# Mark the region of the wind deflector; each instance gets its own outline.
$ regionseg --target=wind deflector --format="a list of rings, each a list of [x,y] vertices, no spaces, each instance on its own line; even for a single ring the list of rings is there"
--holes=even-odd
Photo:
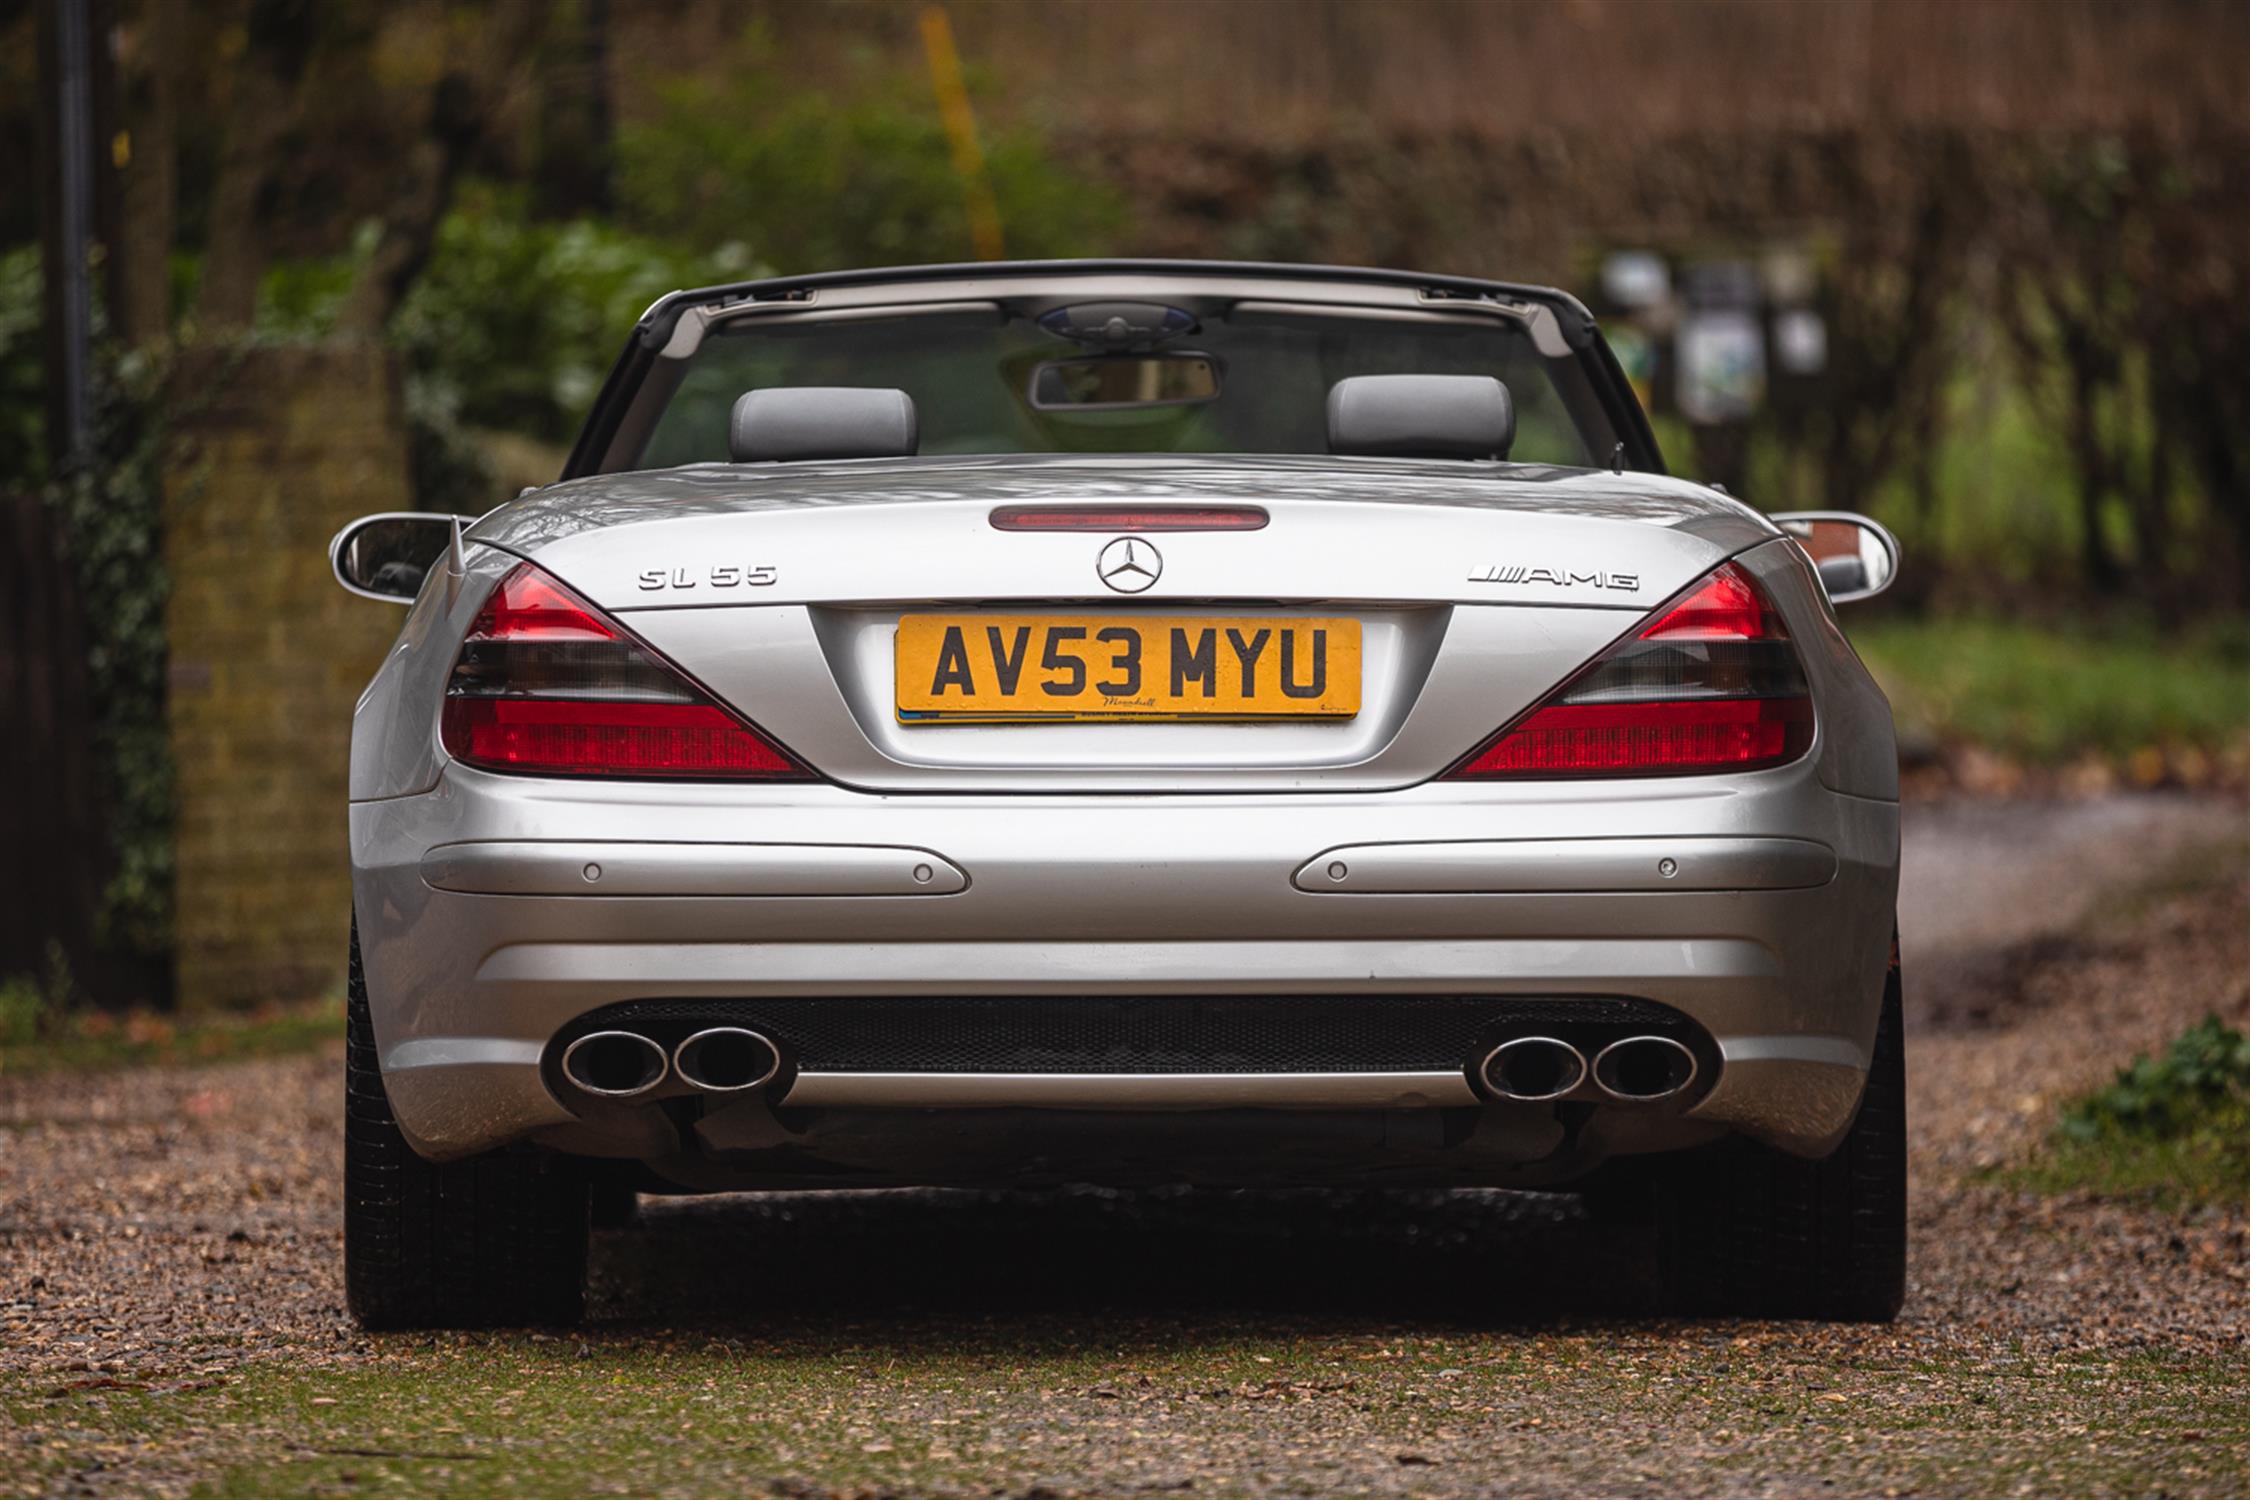
[[[1469,459],[1505,458],[1516,436],[1513,404],[1505,385],[1488,375],[1399,375],[1351,376],[1332,385],[1327,404],[1329,450],[1342,455]]]
[[[918,452],[918,420],[914,401],[905,391],[891,388],[795,387],[750,391],[738,399],[732,411],[729,434],[731,456],[737,463],[803,460],[908,457]]]

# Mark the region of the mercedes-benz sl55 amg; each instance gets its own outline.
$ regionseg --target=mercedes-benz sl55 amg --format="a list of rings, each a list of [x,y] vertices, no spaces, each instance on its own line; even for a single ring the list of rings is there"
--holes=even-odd
[[[1894,926],[1900,824],[1891,718],[1830,607],[1887,585],[1897,551],[1881,528],[1845,514],[1771,515],[1666,473],[1646,420],[1592,318],[1568,295],[1537,287],[1389,272],[1255,265],[1086,261],[817,275],[677,293],[647,311],[597,399],[562,478],[475,518],[370,516],[337,537],[331,560],[347,587],[412,606],[357,710],[349,776],[353,874],[346,1241],[351,1308],[374,1327],[577,1318],[592,1217],[623,1194],[920,1185],[1446,1185],[1579,1191],[1643,1230],[1677,1307],[1870,1320],[1895,1314],[1904,1282],[1903,1079]]]

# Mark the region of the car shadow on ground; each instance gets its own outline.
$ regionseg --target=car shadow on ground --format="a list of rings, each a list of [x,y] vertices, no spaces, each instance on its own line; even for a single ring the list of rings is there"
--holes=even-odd
[[[864,1328],[872,1317],[888,1326],[1017,1320],[1027,1326],[1084,1316],[1189,1329],[1213,1322],[1552,1326],[1558,1322],[1645,1316],[1653,1310],[1653,1266],[1638,1236],[1591,1221],[1574,1195],[1483,1192],[973,1192],[916,1190],[860,1193],[739,1195],[702,1199],[644,1198],[632,1224],[596,1234],[591,1315],[597,1324],[787,1327],[803,1333]]]

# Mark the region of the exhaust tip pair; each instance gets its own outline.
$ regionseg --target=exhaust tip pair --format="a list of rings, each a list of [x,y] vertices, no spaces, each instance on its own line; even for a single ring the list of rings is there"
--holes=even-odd
[[[693,1033],[668,1054],[655,1040],[637,1032],[610,1030],[592,1032],[573,1041],[562,1055],[560,1066],[565,1077],[581,1091],[604,1099],[627,1100],[647,1096],[673,1075],[695,1092],[719,1095],[745,1093],[761,1088],[779,1074],[779,1049],[763,1034],[740,1027],[714,1027]]]
[[[1649,1103],[1675,1096],[1689,1087],[1697,1075],[1697,1062],[1691,1049],[1671,1038],[1651,1035],[1625,1038],[1603,1047],[1590,1062],[1578,1047],[1557,1038],[1538,1036],[1515,1038],[1500,1044],[1485,1056],[1478,1069],[1487,1088],[1495,1097],[1514,1102],[1551,1102],[1581,1089],[1590,1075],[1600,1093],[1618,1102]]]

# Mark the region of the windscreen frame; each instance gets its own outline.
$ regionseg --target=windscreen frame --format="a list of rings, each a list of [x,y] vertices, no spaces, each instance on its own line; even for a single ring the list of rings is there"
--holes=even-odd
[[[787,278],[670,294],[648,309],[601,390],[561,478],[634,470],[655,425],[707,330],[745,318],[897,316],[916,306],[940,312],[975,302],[999,303],[1011,314],[1028,316],[1089,298],[1122,296],[1194,306],[1284,302],[1341,315],[1416,312],[1433,317],[1516,318],[1563,352],[1549,357],[1551,367],[1567,363],[1573,378],[1554,380],[1573,422],[1584,432],[1588,416],[1598,417],[1616,438],[1615,453],[1591,455],[1594,464],[1660,474],[1666,469],[1645,413],[1589,313],[1565,292],[1507,283],[1344,268],[1189,262],[1090,261],[1050,263],[975,264]]]

